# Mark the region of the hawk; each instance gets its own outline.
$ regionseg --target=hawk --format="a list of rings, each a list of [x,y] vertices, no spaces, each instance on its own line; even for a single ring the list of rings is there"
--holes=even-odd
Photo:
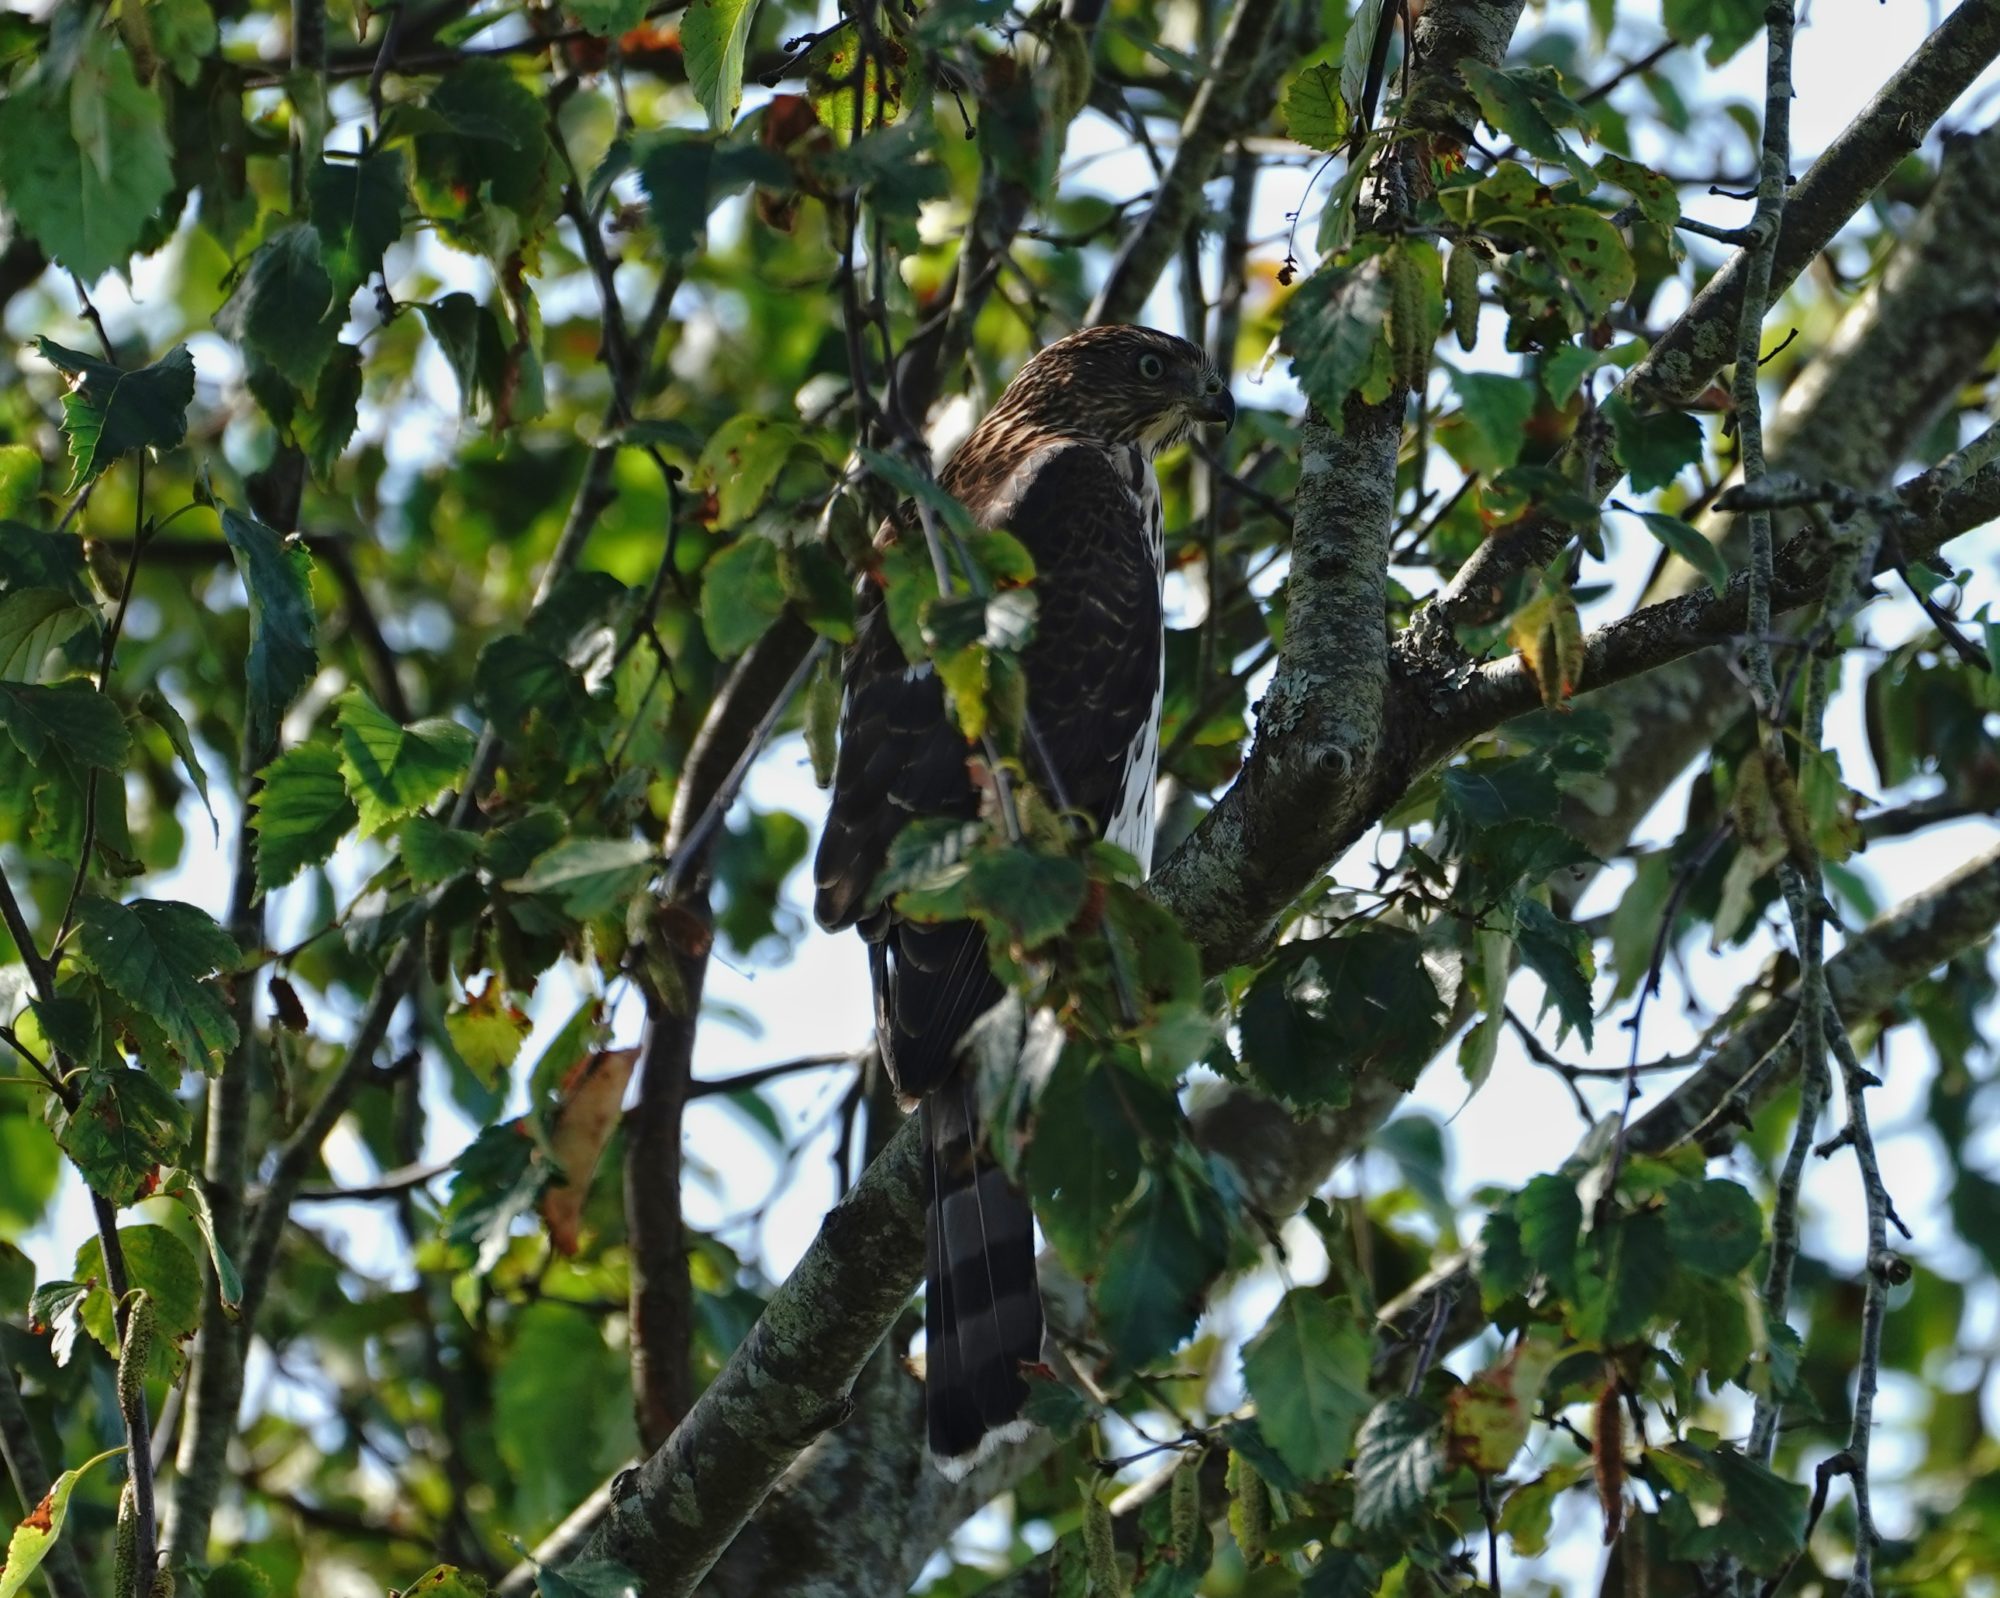
[[[1021,1435],[1027,1389],[1021,1367],[1039,1362],[1043,1329],[1029,1205],[988,1157],[956,1046],[970,1025],[1004,996],[977,924],[906,922],[872,894],[894,838],[912,817],[976,818],[981,804],[966,739],[951,719],[931,664],[908,661],[893,637],[877,585],[863,577],[857,638],[846,660],[839,746],[829,816],[816,861],[816,918],[830,930],[856,925],[868,942],[879,1050],[899,1095],[920,1101],[928,1146],[926,1407],[930,1450],[947,1476],[962,1476],[1000,1436]],[[942,472],[941,483],[984,528],[1009,530],[1034,556],[1038,616],[1022,658],[1036,754],[1049,765],[1031,774],[1143,865],[1150,864],[1163,685],[1163,523],[1153,458],[1199,423],[1232,423],[1235,403],[1219,371],[1196,344],[1148,328],[1118,325],[1077,331],[1033,356]]]

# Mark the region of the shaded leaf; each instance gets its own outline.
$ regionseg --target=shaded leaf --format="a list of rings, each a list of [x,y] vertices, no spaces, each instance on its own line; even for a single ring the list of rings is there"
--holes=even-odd
[[[1427,1406],[1414,1399],[1399,1397],[1383,1400],[1367,1418],[1358,1437],[1355,1464],[1355,1524],[1364,1531],[1388,1530],[1415,1520],[1425,1508],[1430,1493],[1444,1471],[1444,1457],[1437,1418]]]
[[[1368,1388],[1372,1344],[1353,1325],[1344,1308],[1312,1289],[1296,1288],[1286,1294],[1259,1335],[1244,1348],[1242,1359],[1245,1382],[1258,1407],[1258,1429],[1294,1472],[1307,1479],[1328,1475],[1345,1461],[1358,1425],[1372,1404]]]
[[[86,767],[112,772],[123,766],[129,753],[130,735],[118,707],[89,684],[74,678],[53,686],[0,682],[0,723],[19,752],[32,765],[39,765],[57,752]]]
[[[255,753],[277,748],[283,714],[311,678],[317,666],[317,620],[310,589],[311,562],[304,549],[261,523],[228,507],[220,508],[221,523],[250,600],[250,643],[246,659],[247,701],[246,744]]]

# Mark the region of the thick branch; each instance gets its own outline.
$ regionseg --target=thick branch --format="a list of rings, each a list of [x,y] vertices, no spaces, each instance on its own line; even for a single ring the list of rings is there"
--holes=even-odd
[[[1646,607],[1586,635],[1584,681],[1608,686],[1717,644],[1742,637],[1749,622],[1749,574],[1741,573],[1720,596],[1708,587]],[[1431,695],[1433,718],[1415,745],[1418,769],[1482,732],[1541,703],[1534,675],[1519,656],[1479,665],[1462,686]],[[1912,559],[1932,553],[1951,539],[2000,517],[2000,466],[1988,465],[1939,498],[1938,490],[1952,469],[1949,463],[1910,480],[1895,495],[1910,521],[1897,528],[1905,555]],[[1779,552],[1771,590],[1771,613],[1782,616],[1824,596],[1832,563],[1831,554],[1816,538],[1802,534]],[[1918,506],[1935,506],[1919,516]]]
[[[844,1199],[829,1212],[813,1244],[767,1305],[754,1328],[665,1445],[648,1459],[590,1538],[582,1557],[616,1559],[634,1572],[649,1598],[689,1595],[800,1450],[846,1414],[848,1391],[887,1327],[905,1306],[922,1266],[922,1130],[913,1119],[904,1125]]]

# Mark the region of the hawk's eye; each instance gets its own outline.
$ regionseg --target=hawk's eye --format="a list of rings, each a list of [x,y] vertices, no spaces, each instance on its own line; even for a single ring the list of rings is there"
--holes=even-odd
[[[1142,377],[1148,380],[1157,380],[1164,375],[1164,364],[1160,356],[1149,351],[1141,356],[1138,365],[1138,369]]]

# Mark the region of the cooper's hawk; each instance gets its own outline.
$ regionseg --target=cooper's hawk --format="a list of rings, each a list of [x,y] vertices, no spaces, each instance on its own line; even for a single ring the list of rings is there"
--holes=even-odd
[[[1021,1367],[1039,1360],[1043,1322],[1035,1273],[1032,1211],[983,1151],[970,1084],[955,1049],[970,1024],[1003,997],[977,924],[906,922],[872,895],[892,841],[912,817],[975,818],[981,809],[968,742],[949,716],[931,664],[908,662],[892,634],[877,585],[863,578],[858,637],[847,658],[839,754],[828,821],[816,862],[817,919],[830,930],[856,924],[868,941],[881,1055],[900,1094],[921,1100],[930,1152],[927,1233],[927,1409],[930,1446],[941,1468],[956,1477],[978,1460],[988,1437],[1018,1429],[1027,1391]],[[1023,652],[1029,717],[1049,768],[1032,774],[1145,866],[1151,857],[1163,679],[1163,526],[1153,457],[1201,422],[1231,423],[1235,406],[1222,377],[1197,345],[1150,329],[1116,325],[1075,332],[1032,357],[940,477],[982,527],[1011,531],[1034,556],[1037,611],[1033,640]],[[884,527],[882,539],[916,536],[913,517]]]

